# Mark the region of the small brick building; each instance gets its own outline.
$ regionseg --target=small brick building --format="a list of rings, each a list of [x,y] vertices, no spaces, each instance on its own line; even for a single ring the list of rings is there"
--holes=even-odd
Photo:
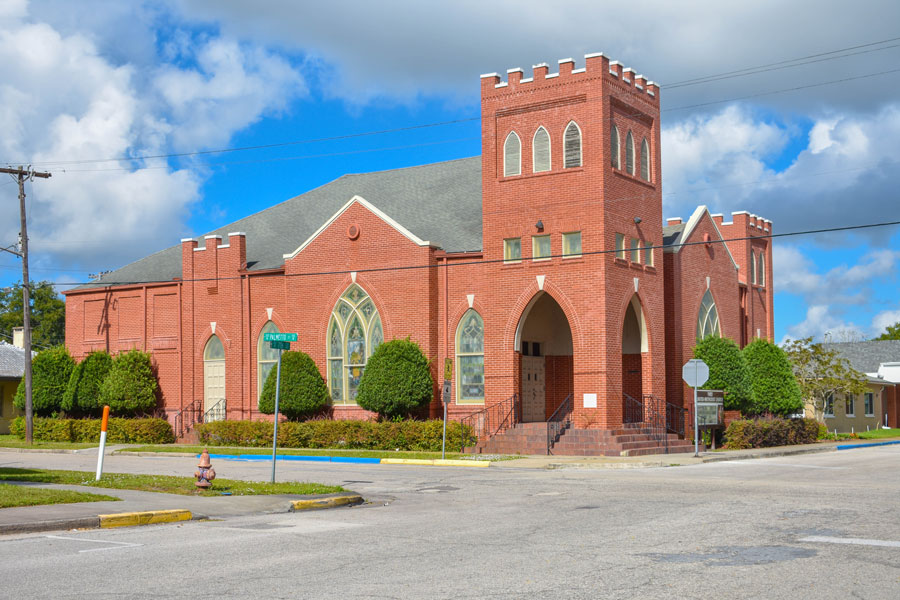
[[[646,408],[636,421],[628,412],[628,405],[682,404],[686,393],[679,374],[699,334],[724,335],[744,345],[755,337],[773,337],[771,222],[745,212],[732,213],[730,222],[700,206],[687,221],[662,219],[659,87],[602,54],[591,54],[577,70],[572,59],[560,60],[557,74],[541,63],[527,79],[521,69],[482,76],[482,156],[441,163],[344,177],[196,239],[190,239],[107,274],[95,284],[67,291],[67,345],[76,358],[101,348],[114,353],[136,347],[153,353],[168,418],[202,405],[202,413],[230,419],[259,419],[257,396],[275,357],[261,340],[265,331],[298,332],[297,348],[313,356],[330,388],[335,419],[368,416],[353,400],[367,358],[382,340],[411,337],[432,361],[436,396],[429,413],[440,416],[439,387],[445,357],[453,360],[453,385],[449,413],[454,420],[474,415],[484,421],[494,405],[513,406],[518,422],[539,424],[564,417],[574,430],[618,431],[626,422],[648,420]]]

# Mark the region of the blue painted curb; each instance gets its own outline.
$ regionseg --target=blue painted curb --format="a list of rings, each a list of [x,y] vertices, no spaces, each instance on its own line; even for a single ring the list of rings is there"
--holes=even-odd
[[[836,450],[844,450],[856,448],[861,448],[882,446],[900,444],[900,440],[896,441],[892,441],[858,444],[848,444],[840,445],[836,446]]]
[[[381,459],[377,458],[356,457],[322,456],[279,455],[276,460],[288,461],[325,462],[363,464],[380,464]],[[243,454],[239,455],[219,454],[210,454],[210,458],[214,459],[238,461],[271,461],[271,455],[257,454]]]

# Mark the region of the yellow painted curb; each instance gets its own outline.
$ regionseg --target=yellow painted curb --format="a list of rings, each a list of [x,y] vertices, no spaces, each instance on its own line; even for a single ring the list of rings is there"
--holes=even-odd
[[[291,501],[291,511],[331,508],[335,507],[363,503],[362,497],[358,495],[344,495],[339,496]]]
[[[444,459],[412,459],[390,458],[381,459],[381,464],[395,464],[416,465],[439,466],[481,467],[489,467],[491,463],[487,461]]]
[[[186,521],[192,519],[192,514],[189,510],[181,509],[124,513],[99,515],[100,523],[100,528],[108,528],[128,526],[146,525],[160,523]]]

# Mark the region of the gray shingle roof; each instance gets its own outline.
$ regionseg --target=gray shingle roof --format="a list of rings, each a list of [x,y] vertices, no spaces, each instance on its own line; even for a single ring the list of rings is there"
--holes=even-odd
[[[229,232],[246,232],[248,270],[252,271],[280,267],[284,264],[283,255],[294,251],[354,196],[361,196],[418,237],[448,251],[477,251],[482,249],[481,158],[477,156],[433,164],[371,173],[346,175],[320,187],[210,232],[204,235],[221,235],[225,241]],[[168,281],[181,276],[181,248],[179,244],[124,266],[105,275],[98,283],[81,287],[153,281]]]
[[[21,378],[24,373],[24,361],[25,353],[24,349],[15,346],[4,341],[0,341],[0,378]]]
[[[665,226],[663,228],[663,245],[666,246],[673,244],[684,229],[686,224],[682,223],[677,225]]]
[[[850,362],[851,366],[862,373],[876,373],[882,363],[893,362],[900,362],[900,340],[872,340],[874,341],[833,343],[823,344],[824,348],[834,350]]]

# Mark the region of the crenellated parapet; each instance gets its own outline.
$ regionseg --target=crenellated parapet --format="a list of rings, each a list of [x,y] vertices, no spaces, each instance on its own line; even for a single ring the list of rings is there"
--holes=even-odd
[[[499,73],[490,73],[481,75],[482,98],[503,94],[513,90],[539,87],[543,85],[557,84],[579,78],[603,78],[623,84],[646,96],[647,100],[659,105],[659,85],[633,70],[625,67],[619,61],[611,61],[602,53],[593,53],[584,55],[585,66],[576,69],[574,58],[559,59],[557,72],[550,74],[548,63],[540,63],[532,66],[532,77],[525,77],[525,70],[519,67],[508,69],[505,82]]]

